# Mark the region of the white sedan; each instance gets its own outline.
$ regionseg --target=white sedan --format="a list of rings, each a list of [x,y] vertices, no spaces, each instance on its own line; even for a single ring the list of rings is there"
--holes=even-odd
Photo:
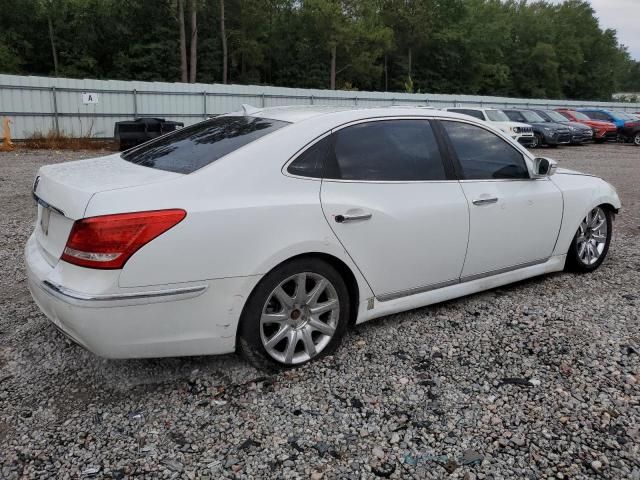
[[[38,306],[72,340],[103,357],[118,358],[221,354],[239,350],[256,363],[268,368],[298,365],[335,350],[348,327],[370,319],[455,298],[568,267],[585,273],[594,270],[605,260],[612,233],[612,220],[622,205],[613,187],[597,177],[557,168],[552,160],[534,157],[518,143],[490,125],[464,115],[421,108],[398,107],[367,109],[310,106],[252,109],[213,118],[158,138],[121,154],[41,167],[33,187],[39,215],[25,252],[29,287]]]

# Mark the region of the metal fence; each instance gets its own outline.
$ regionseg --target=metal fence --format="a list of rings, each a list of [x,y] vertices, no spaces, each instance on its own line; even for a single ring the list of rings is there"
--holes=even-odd
[[[582,107],[591,106],[633,112],[640,111],[640,104],[608,102],[590,102],[459,95],[317,90],[259,86],[146,82],[130,81],[76,79],[6,75],[0,75],[0,116],[8,116],[12,121],[12,134],[14,139],[24,139],[34,134],[54,132],[74,137],[112,138],[115,121],[146,117],[159,117],[191,124],[216,114],[239,110],[244,103],[259,107],[312,104],[357,106],[428,105],[438,108],[464,105],[503,108],[513,107],[534,108]]]

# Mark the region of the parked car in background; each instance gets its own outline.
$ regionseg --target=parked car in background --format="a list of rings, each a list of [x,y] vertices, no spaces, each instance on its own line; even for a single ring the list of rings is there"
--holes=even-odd
[[[571,131],[567,126],[559,123],[549,122],[533,111],[529,109],[506,109],[502,111],[507,115],[510,120],[523,123],[527,123],[532,126],[534,133],[534,142],[529,146],[533,148],[546,145],[546,146],[557,147],[558,145],[569,144],[571,141]]]
[[[635,116],[630,114],[622,114],[621,112],[617,112],[621,115],[624,115],[630,119],[624,123],[623,127],[618,129],[619,134],[625,142],[633,143],[637,146],[640,146],[640,120],[635,118]]]
[[[629,119],[622,115],[616,112],[609,110],[605,109],[587,108],[581,108],[576,110],[583,113],[593,120],[596,120],[614,123],[618,129],[622,128]]]
[[[445,110],[448,111],[468,115],[481,120],[491,123],[506,134],[517,141],[522,145],[529,146],[535,141],[533,129],[529,124],[511,121],[505,113],[497,109],[487,108],[450,107]]]
[[[538,109],[532,110],[548,122],[553,123],[558,123],[567,126],[571,132],[571,144],[576,145],[581,145],[593,141],[594,136],[594,132],[592,128],[577,122],[573,122],[554,110]]]
[[[572,109],[564,108],[560,108],[555,110],[569,120],[575,122],[583,124],[590,127],[594,132],[594,141],[597,143],[602,143],[608,141],[616,141],[618,133],[616,125],[612,122],[596,120],[592,119],[583,113]]]
[[[604,119],[612,122],[616,124],[619,138],[626,142],[631,142],[640,147],[640,137],[639,132],[640,126],[640,122],[635,116],[635,115],[624,112],[601,109],[593,109],[583,108],[577,110],[584,113],[591,118],[598,119]]]
[[[157,357],[230,353],[238,349],[254,362],[271,369],[299,365],[335,351],[349,326],[390,314],[440,302],[566,268],[591,273],[604,262],[610,243],[614,216],[622,205],[614,188],[599,177],[557,168],[555,161],[536,157],[495,127],[465,115],[420,108],[361,108],[297,106],[260,109],[250,109],[206,120],[158,138],[120,154],[40,167],[31,192],[38,203],[35,228],[24,249],[28,286],[39,308],[70,338],[99,355],[112,358]]]

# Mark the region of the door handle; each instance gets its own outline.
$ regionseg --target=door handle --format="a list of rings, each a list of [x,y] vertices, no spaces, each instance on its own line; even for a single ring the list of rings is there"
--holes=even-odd
[[[367,213],[369,214],[347,215],[337,215],[334,217],[336,222],[339,223],[345,223],[357,221],[361,221],[368,220],[372,218],[372,213]]]
[[[497,197],[492,197],[490,198],[480,198],[475,200],[474,199],[472,203],[477,206],[491,204],[499,202]]]

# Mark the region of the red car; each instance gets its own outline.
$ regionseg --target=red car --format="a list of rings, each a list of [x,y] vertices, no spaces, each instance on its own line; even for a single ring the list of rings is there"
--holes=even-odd
[[[583,113],[567,108],[559,108],[555,110],[571,121],[580,123],[591,127],[594,132],[594,141],[597,143],[602,143],[611,140],[616,140],[618,133],[616,125],[610,122],[595,120],[592,119]]]

